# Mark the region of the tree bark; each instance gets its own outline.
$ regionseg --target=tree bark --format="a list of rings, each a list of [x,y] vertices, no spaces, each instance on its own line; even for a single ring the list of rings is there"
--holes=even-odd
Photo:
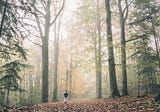
[[[50,20],[50,0],[48,0],[46,10],[45,25],[44,33],[44,37],[42,39],[42,103],[48,102],[48,87],[49,89],[48,85],[49,87],[48,80],[48,63],[49,65],[48,56],[48,41],[49,37],[50,23],[49,24]]]
[[[53,92],[53,101],[57,101],[58,100],[57,96],[58,92],[58,87],[57,89],[58,85],[58,64],[59,50],[59,33],[60,33],[59,30],[58,31],[57,33],[57,28],[58,29],[57,26],[56,22],[55,24],[55,33],[54,31],[55,34],[54,39],[55,37],[54,42],[54,77]],[[60,26],[59,24],[58,27],[61,27]]]
[[[101,79],[102,75],[101,77],[102,70],[100,69],[102,68],[101,65],[102,67],[101,62],[101,26],[100,13],[99,0],[97,0],[97,16],[96,14],[97,18],[97,26],[98,36],[97,34],[98,39],[97,40],[99,41],[94,43],[98,45],[95,45],[95,56],[96,60],[95,58],[96,72],[96,97],[98,98],[102,98],[102,86],[101,82],[102,84]]]
[[[40,36],[42,40],[42,97],[41,102],[43,103],[48,102],[48,87],[49,89],[48,85],[49,87],[48,80],[48,70],[49,72],[48,68],[49,64],[48,57],[48,46],[49,36],[50,28],[56,21],[59,15],[63,9],[64,8],[65,0],[63,0],[63,3],[61,8],[55,16],[53,20],[51,22],[51,16],[50,12],[51,14],[50,6],[52,1],[50,0],[44,1],[43,3],[45,4],[41,4],[45,7],[43,7],[45,11],[44,12],[44,13],[40,10],[37,9],[35,5],[38,2],[35,0],[32,1],[27,3],[31,4],[30,5],[34,10],[34,14],[36,19],[37,27],[38,27]],[[43,17],[44,19],[44,24],[41,23],[40,19],[43,19],[39,17]],[[44,26],[44,32],[42,27],[42,26]]]
[[[58,78],[58,72],[59,58],[59,50],[60,36],[60,32],[61,26],[62,16],[64,15],[62,15],[57,18],[58,20],[59,21],[55,22],[55,26],[54,29],[55,27],[54,34],[55,32],[54,39],[55,37],[54,42],[54,77],[53,92],[53,101],[57,101],[58,99],[58,80],[59,76]],[[57,11],[57,4],[56,2],[55,14]],[[63,4],[64,6],[64,1]]]
[[[110,86],[110,97],[120,97],[119,91],[117,86],[117,82],[115,68],[114,56],[113,49],[112,33],[112,29],[111,18],[110,1],[111,0],[105,0],[106,14],[106,27],[107,33],[108,49],[108,56],[109,66],[109,70]]]
[[[126,19],[124,18],[124,12],[122,8],[122,3],[121,5],[122,0],[118,0],[119,13],[120,17],[120,23],[121,37],[121,61],[122,75],[122,95],[124,96],[128,95],[127,82],[127,78],[126,63],[126,49],[125,45],[126,47],[125,38],[125,23]],[[128,10],[128,7],[126,3],[126,10]],[[128,15],[125,16],[126,18],[127,16]]]
[[[157,58],[158,62],[159,72],[160,70],[160,59],[159,46],[158,39],[155,28],[154,22],[152,18],[151,18],[151,22],[152,26],[153,34],[156,47]],[[149,15],[151,16],[151,14]]]

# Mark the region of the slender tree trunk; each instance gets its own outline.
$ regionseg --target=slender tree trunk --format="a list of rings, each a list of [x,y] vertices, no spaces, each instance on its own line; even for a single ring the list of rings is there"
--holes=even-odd
[[[65,88],[67,90],[68,90],[68,86],[69,78],[69,71],[67,67],[66,75]]]
[[[38,27],[40,36],[42,40],[42,97],[41,102],[43,103],[48,102],[48,92],[49,88],[48,77],[48,73],[49,69],[48,71],[49,66],[48,63],[49,65],[48,56],[48,44],[50,28],[55,22],[57,18],[63,9],[64,8],[65,0],[63,0],[63,4],[61,8],[58,13],[57,13],[52,21],[51,20],[51,13],[50,15],[51,11],[50,8],[51,2],[54,2],[51,0],[47,0],[43,2],[45,4],[42,4],[44,7],[43,6],[44,12],[45,13],[41,12],[41,8],[40,10],[37,9],[35,4],[38,2],[35,0],[31,0],[33,1],[28,2],[33,9],[35,18],[36,19],[37,27]],[[40,20],[42,19],[44,18],[44,25],[43,22]],[[43,25],[44,27],[43,29],[42,27]],[[44,32],[43,30],[44,29]]]
[[[119,11],[120,19],[120,23],[121,37],[121,59],[122,73],[122,95],[124,96],[128,95],[127,82],[127,78],[126,63],[126,49],[125,45],[126,47],[125,38],[125,23],[124,14],[122,9],[121,2],[123,0],[119,0],[118,3]]]
[[[140,90],[141,87],[140,82],[140,72],[139,68],[137,69],[138,75],[138,81],[137,82],[138,86],[137,90],[138,88],[138,93],[137,93],[139,97],[141,90],[140,92],[141,88]],[[140,63],[140,57],[138,57],[138,59],[137,64],[138,62],[137,67]]]
[[[101,75],[98,69],[99,68],[98,65],[98,55],[97,57],[98,53],[97,44],[96,40],[94,40],[94,45],[95,59],[95,66],[96,80],[96,98],[100,98],[100,92],[101,94],[100,89],[100,82],[99,84],[100,80],[100,75]]]
[[[109,69],[110,85],[110,97],[120,97],[119,91],[117,86],[117,82],[115,68],[114,56],[113,49],[112,33],[112,29],[111,25],[112,27],[111,20],[111,15],[110,4],[110,0],[105,0],[106,14],[106,23],[107,33],[108,49],[108,53]]]
[[[21,106],[22,100],[22,91],[19,90],[19,106]],[[20,79],[20,88],[22,88],[22,81]]]
[[[31,105],[32,104],[34,104],[34,83],[33,85],[34,81],[34,77],[32,76],[35,74],[31,74],[30,76],[29,74],[29,91],[30,95],[29,96]]]
[[[58,86],[58,64],[59,50],[59,29],[57,33],[56,29],[57,31],[57,25],[55,22],[55,33],[54,48],[54,77],[53,92],[53,101],[57,101],[59,99],[57,98],[58,88],[57,89]]]
[[[156,47],[157,58],[158,62],[159,70],[160,72],[160,59],[159,46],[158,40],[155,29],[155,27],[152,17],[151,19],[152,27],[154,39]]]
[[[6,102],[6,106],[9,106],[9,97],[10,91],[11,79],[8,79],[9,81],[7,89],[7,97]]]
[[[71,67],[69,74],[69,95],[70,93],[69,97],[71,100],[72,96],[72,91],[73,93],[72,88],[72,82],[73,84],[72,77],[73,79],[72,74],[73,76],[72,72],[72,68]]]
[[[58,19],[57,17],[58,21],[59,22],[55,22],[55,28],[54,26],[55,30],[54,32],[55,34],[54,39],[55,37],[54,42],[54,77],[53,92],[53,101],[59,100],[58,99],[58,71],[59,57],[59,44],[60,36],[61,22],[62,18],[60,15]],[[57,3],[56,5],[55,12],[57,12]]]
[[[71,43],[71,51],[70,58],[69,71],[69,95],[70,93],[69,97],[71,100],[72,94],[72,83],[74,82],[72,80],[73,76],[72,78],[73,72],[73,54],[72,49],[73,51],[73,45]]]
[[[100,17],[100,13],[99,0],[97,0],[97,24],[98,36],[97,34],[98,38],[97,47],[95,47],[96,52],[95,50],[95,52],[96,56],[95,54],[96,62],[95,60],[96,64],[96,97],[98,98],[102,98],[102,85],[101,82],[102,84],[101,77],[102,77],[101,74],[102,73],[101,70],[102,72],[101,67],[102,69],[101,65],[102,67],[101,62],[101,27],[100,20],[101,22]]]

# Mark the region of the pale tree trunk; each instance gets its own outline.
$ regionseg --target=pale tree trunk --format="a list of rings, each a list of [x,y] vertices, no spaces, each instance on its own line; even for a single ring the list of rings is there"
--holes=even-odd
[[[154,23],[153,18],[151,18],[151,22],[152,26],[153,34],[156,47],[156,50],[158,62],[159,72],[160,70],[160,55],[159,50],[160,48],[159,47],[158,38],[156,32],[155,26]],[[151,15],[151,14],[150,13],[150,15]]]
[[[115,68],[114,56],[113,49],[112,33],[112,29],[111,25],[112,27],[111,20],[111,15],[110,4],[110,0],[105,0],[106,14],[106,27],[107,33],[108,49],[108,56],[109,66],[109,70],[110,86],[110,97],[118,97],[120,96],[119,91],[117,86],[117,82]]]
[[[69,95],[70,93],[69,97],[71,100],[72,94],[72,86],[73,80],[72,82],[73,69],[73,54],[72,49],[73,51],[73,45],[71,44],[70,48],[71,52],[70,53],[70,57],[69,70]]]
[[[122,0],[118,0],[119,15],[120,17],[119,16],[120,20],[120,24],[121,36],[121,60],[122,76],[122,95],[124,96],[128,95],[127,82],[127,78],[126,63],[126,49],[125,45],[126,47],[125,38],[125,24],[128,14],[128,5],[127,0],[125,0],[125,9],[122,9]]]
[[[55,32],[55,36],[54,39],[55,37],[54,42],[54,69],[53,67],[54,71],[53,74],[54,72],[53,76],[54,75],[53,79],[54,77],[53,84],[53,96],[52,100],[55,101],[57,101],[58,100],[57,95],[58,89],[57,91],[58,87],[57,89],[58,83],[57,85],[58,79],[58,53],[59,55],[58,51],[59,53],[58,44],[58,39],[59,37],[57,35],[57,30],[56,32],[57,28],[56,23],[54,28],[55,28],[54,34]]]
[[[98,42],[95,42],[98,44],[96,48],[95,49],[96,51],[95,52],[96,56],[95,54],[96,58],[95,56],[96,60],[96,97],[98,98],[102,98],[102,92],[101,88],[102,90],[101,84],[102,86],[101,82],[102,84],[101,80],[101,76],[102,78],[101,73],[102,73],[101,66],[102,66],[101,63],[101,26],[100,13],[99,0],[97,0],[97,24],[98,36],[97,34],[98,38]]]
[[[68,90],[68,86],[69,78],[69,71],[67,67],[66,76],[65,85],[65,89]]]
[[[55,34],[54,37],[54,69],[53,67],[54,71],[54,75],[53,73],[54,77],[53,92],[53,96],[52,100],[55,101],[59,100],[58,99],[58,71],[59,59],[58,61],[59,57],[59,50],[60,36],[61,23],[62,19],[62,15],[60,15],[57,22],[55,22],[54,33]],[[56,4],[55,7],[55,14],[57,11],[57,3],[54,4]]]
[[[29,77],[29,99],[31,104],[34,104],[34,90],[33,87],[34,89],[33,84],[34,79],[33,78],[33,74],[30,74]]]
[[[37,62],[35,69],[36,67],[36,81],[35,86],[38,87],[36,91],[36,104],[39,103],[40,103],[40,97],[38,96],[41,96],[41,88],[38,86],[41,85],[41,74],[40,76],[41,72],[41,69],[40,71],[41,65],[40,63],[42,62]]]
[[[54,75],[53,73],[54,77],[54,79],[53,83],[54,81],[53,88],[53,101],[57,101],[58,100],[57,96],[58,92],[58,87],[57,89],[58,85],[58,64],[59,50],[59,36],[60,30],[59,32],[60,27],[60,22],[59,22],[57,27],[57,25],[55,22],[55,28],[54,26],[55,30],[54,32],[55,34],[54,39],[55,37],[54,42],[54,69],[53,67],[54,71]]]
[[[69,95],[70,93],[69,97],[71,100],[72,96],[72,91],[73,93],[72,88],[72,82],[73,84],[72,77],[72,70],[70,70],[69,75]]]

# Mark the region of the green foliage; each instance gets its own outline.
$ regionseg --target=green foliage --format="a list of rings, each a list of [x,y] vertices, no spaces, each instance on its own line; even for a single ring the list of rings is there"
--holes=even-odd
[[[151,0],[135,0],[135,3],[136,5],[142,5],[142,4],[146,4],[149,3]],[[152,1],[153,1],[153,0]]]
[[[21,78],[19,75],[19,72],[21,72],[22,68],[30,67],[28,65],[24,64],[17,60],[15,61],[14,61],[7,63],[4,65],[0,67],[1,70],[0,73],[2,77],[0,78],[0,82],[3,89],[8,89],[9,86],[10,88],[10,90],[15,91],[20,90],[20,91],[22,90],[19,85],[18,81],[22,79]]]
[[[156,96],[155,97],[154,101],[158,103],[160,103],[160,94],[159,94]]]
[[[0,36],[0,59],[9,60],[14,56],[18,56],[21,57],[26,60],[27,50],[22,46],[22,42],[26,35],[24,32],[23,24],[21,19],[24,14],[22,10],[23,9],[18,8],[19,6],[20,5],[25,6],[22,3],[23,0],[15,0],[14,2],[8,1],[7,4],[5,15],[4,13],[4,9],[6,5],[6,1],[4,0],[2,0],[0,5],[1,5],[0,15],[4,15],[4,16],[3,25],[1,21],[2,28],[1,31],[2,32]]]
[[[143,23],[150,23],[152,18],[152,21],[153,19],[155,25],[159,25],[158,24],[160,20],[158,18],[160,17],[159,12],[160,14],[160,6],[156,4],[159,4],[154,0],[135,0],[135,8],[136,10],[131,14],[133,14],[132,21],[133,19],[133,23],[131,23],[135,25],[138,24],[143,24],[146,26],[148,26],[145,28],[149,29],[147,28],[151,27],[151,24],[146,24]]]
[[[132,55],[132,56],[137,57],[137,69],[140,81],[141,83],[142,81],[146,92],[155,92],[154,87],[154,86],[157,82],[156,81],[156,75],[158,72],[158,58],[155,46],[156,42],[155,39],[158,33],[157,32],[159,17],[160,8],[157,4],[155,0],[135,0],[135,9],[132,14],[133,14],[131,20],[132,22],[129,24],[131,25],[135,28],[130,30],[132,30],[131,36],[132,35],[130,40],[133,41],[134,49],[135,52]]]
[[[21,79],[20,75],[19,74],[23,68],[27,67],[27,65],[23,64],[19,61],[18,60],[14,61],[12,61],[16,59],[14,58],[18,58],[22,59],[27,60],[27,51],[22,45],[23,40],[25,37],[24,33],[21,32],[23,32],[23,28],[21,25],[20,15],[23,15],[22,13],[20,14],[20,10],[18,7],[18,3],[19,5],[21,4],[20,0],[15,0],[14,2],[8,1],[6,6],[6,1],[4,0],[2,0],[0,6],[1,4],[1,7],[0,14],[4,16],[3,25],[1,21],[1,26],[2,26],[0,30],[1,30],[0,41],[0,58],[2,61],[0,68],[0,89],[1,93],[4,93],[4,89],[5,89],[9,92],[10,91],[25,91],[19,87],[19,82]],[[4,14],[4,7],[6,7],[6,11]],[[5,96],[1,94],[0,96],[2,97]],[[2,102],[3,104],[4,102],[4,98]],[[10,93],[8,93],[7,98],[9,94]],[[9,62],[10,61],[12,62]],[[7,62],[9,63],[6,63]]]
[[[153,46],[150,46],[150,38],[146,36],[142,37],[144,38],[140,38],[134,42],[134,47],[135,51],[132,55],[133,57],[137,57],[137,68],[139,76],[140,82],[143,82],[144,87],[146,88],[150,88],[149,85],[152,86],[150,85],[156,84],[156,80],[157,66],[157,58],[155,50],[154,51]],[[153,92],[153,90],[149,91],[152,92]]]
[[[23,59],[27,60],[27,56],[26,58],[27,54],[27,50],[20,45],[18,41],[18,40],[13,41],[15,42],[11,41],[5,42],[7,44],[0,44],[0,58],[7,61],[7,60],[11,60],[10,59],[17,56]]]

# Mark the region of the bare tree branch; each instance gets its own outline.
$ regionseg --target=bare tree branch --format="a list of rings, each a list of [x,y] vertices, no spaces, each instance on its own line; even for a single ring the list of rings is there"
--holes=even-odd
[[[42,47],[42,45],[32,41],[31,39],[27,38],[30,42],[41,47]]]
[[[135,38],[130,39],[125,41],[126,43],[132,41],[136,40],[140,38],[144,38],[147,34],[142,34],[144,35],[140,35]]]
[[[62,11],[64,7],[65,3],[65,0],[63,0],[63,3],[61,8],[53,20],[52,22],[51,20],[50,26],[54,24],[59,15]]]
[[[38,12],[40,14],[44,17],[45,17],[45,14],[43,12],[36,8],[35,4],[36,2],[36,0],[33,0],[30,4],[31,6],[34,10],[34,12]]]
[[[124,15],[124,21],[126,21],[128,16],[128,10],[129,10],[128,0],[125,0],[125,5],[126,5],[125,9],[123,10],[123,15]],[[125,10],[126,9],[126,11]],[[125,13],[126,12],[126,13]],[[124,15],[125,14],[125,15]]]
[[[128,5],[128,2],[125,8],[124,7],[123,14],[128,7],[129,9],[129,7],[134,1],[135,0],[131,0],[131,1]],[[125,3],[129,1],[125,0]]]
[[[43,36],[43,32],[41,26],[40,21],[37,14],[35,14],[36,22],[37,23],[40,35],[41,39]]]

